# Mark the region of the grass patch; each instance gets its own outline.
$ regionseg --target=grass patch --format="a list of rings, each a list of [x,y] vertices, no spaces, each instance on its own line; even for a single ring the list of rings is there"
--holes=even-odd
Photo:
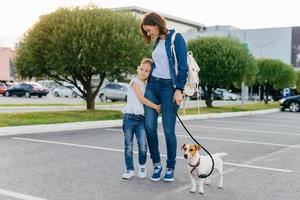
[[[241,105],[232,105],[224,106],[208,108],[209,107],[200,108],[200,114],[216,113],[231,112],[251,111],[260,110],[271,109],[275,108],[279,108],[278,102],[270,102],[267,104],[262,103],[264,102],[260,102],[258,103]],[[185,114],[198,114],[198,109],[196,108],[188,108],[185,110]],[[184,113],[183,109],[180,109],[179,113],[182,114]]]
[[[86,103],[78,103],[70,104],[56,103],[52,103],[50,104],[0,104],[0,107],[11,107],[26,106],[30,106],[28,107],[33,106],[86,106]],[[127,102],[122,102],[122,101],[120,102],[96,102],[95,105],[125,105],[126,103]]]
[[[50,124],[72,122],[94,121],[101,120],[106,120],[121,119],[123,115],[120,111],[102,110],[89,111],[85,110],[86,111],[71,111],[49,112],[43,112],[23,113],[5,114],[1,114],[0,127],[12,126],[25,125],[48,124]]]
[[[99,110],[91,111],[83,110],[85,111],[79,110],[81,111],[70,111],[48,112],[42,112],[24,113],[4,114],[0,114],[0,127],[12,126],[25,125],[48,124],[62,123],[71,122],[96,121],[101,120],[106,120],[121,119],[123,115],[121,111],[103,110]],[[226,106],[209,108],[205,107],[200,109],[200,114],[215,113],[231,112],[248,111],[262,110],[266,109],[279,108],[278,102],[270,102],[267,105],[262,102],[251,104],[245,104],[244,106],[238,105],[230,105]],[[186,110],[186,114],[198,114],[197,108],[190,108]],[[182,115],[183,113],[183,109],[180,109],[179,113]]]

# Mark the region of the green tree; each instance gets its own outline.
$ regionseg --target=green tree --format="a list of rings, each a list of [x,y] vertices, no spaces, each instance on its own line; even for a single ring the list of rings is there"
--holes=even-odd
[[[300,92],[300,71],[297,71],[296,74],[296,89],[299,94]]]
[[[254,59],[250,54],[246,46],[237,40],[232,38],[222,37],[203,37],[188,41],[188,49],[192,51],[195,58],[201,70],[199,74],[200,82],[201,87],[204,92],[206,105],[209,107],[212,107],[212,95],[214,90],[218,87],[227,87],[231,84],[238,84],[245,80],[248,83],[252,83],[255,76],[256,71],[257,71]]]
[[[149,54],[149,48],[147,48],[139,32],[139,21],[132,15],[118,12],[107,9],[98,8],[92,5],[82,8],[61,8],[54,12],[47,15],[41,16],[39,21],[26,33],[17,50],[16,64],[19,74],[23,77],[31,78],[34,77],[46,77],[54,80],[58,82],[66,81],[77,87],[81,92],[80,96],[87,102],[87,109],[95,109],[94,102],[98,92],[105,78],[112,79],[121,79],[134,72],[142,57]],[[91,84],[94,77],[100,82],[96,85]],[[83,89],[78,86],[78,82],[82,83]]]
[[[274,59],[269,59],[263,58],[257,60],[257,63],[259,71],[257,75],[257,79],[258,83],[264,87],[264,93],[266,97],[265,100],[264,98],[266,105],[268,102],[268,98],[270,87],[272,87],[277,90],[284,89],[282,88],[288,87],[292,87],[295,85],[296,81],[296,74],[293,68],[289,65],[284,63],[280,60]]]

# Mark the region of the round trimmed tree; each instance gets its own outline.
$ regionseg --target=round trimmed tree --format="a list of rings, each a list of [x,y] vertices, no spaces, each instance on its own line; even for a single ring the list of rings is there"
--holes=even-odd
[[[188,49],[192,51],[195,59],[200,67],[200,71],[199,75],[201,88],[204,92],[206,105],[211,108],[213,99],[212,96],[214,90],[218,87],[226,87],[232,84],[239,84],[243,81],[249,83],[253,82],[253,78],[257,70],[257,67],[253,58],[246,46],[239,41],[235,39],[226,37],[203,37],[188,41]]]
[[[94,102],[104,79],[121,79],[134,72],[142,57],[149,54],[149,48],[147,48],[139,32],[139,21],[133,15],[100,8],[92,6],[81,8],[61,8],[54,12],[40,17],[40,19],[24,36],[17,49],[16,62],[17,69],[20,75],[27,78],[38,77],[42,78],[46,77],[59,82],[65,81],[72,84],[80,90],[81,94],[79,94],[87,103],[87,109],[95,109]],[[94,79],[98,80],[96,85],[91,82]],[[82,84],[83,88],[79,87],[78,82]]]

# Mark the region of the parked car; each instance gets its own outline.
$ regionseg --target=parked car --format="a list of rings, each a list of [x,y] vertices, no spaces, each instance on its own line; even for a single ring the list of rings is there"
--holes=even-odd
[[[216,100],[231,100],[235,101],[242,98],[240,97],[242,96],[232,93],[226,89],[222,89],[218,88],[214,90],[213,94],[213,98]]]
[[[127,101],[127,90],[129,86],[127,83],[114,82],[107,85],[102,89],[101,89],[99,93],[99,97],[100,101],[104,102],[110,99],[111,101],[115,101],[120,100]]]
[[[4,84],[6,83],[0,82],[0,94],[3,95],[4,95],[7,89],[7,86]]]
[[[56,97],[68,97],[77,98],[78,95],[82,93],[73,85],[64,83],[63,85],[58,87],[53,90],[53,95]]]
[[[282,111],[286,111],[284,110],[288,109],[293,112],[299,112],[300,110],[300,95],[296,95],[298,96],[293,96],[285,98],[280,99],[279,101],[280,105],[280,110]]]
[[[20,96],[18,97],[24,96],[28,98],[32,96],[37,96],[40,98],[43,96],[47,96],[47,95],[49,92],[50,91],[46,88],[42,86],[37,83],[22,83],[9,87],[5,93],[5,96],[15,96],[13,95]]]

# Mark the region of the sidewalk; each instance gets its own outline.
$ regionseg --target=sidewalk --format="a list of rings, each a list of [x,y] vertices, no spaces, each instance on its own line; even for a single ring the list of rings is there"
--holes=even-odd
[[[49,132],[70,131],[74,130],[93,129],[99,128],[118,127],[122,126],[122,120],[105,120],[101,121],[92,121],[84,122],[64,123],[58,124],[36,125],[16,126],[10,127],[6,127],[0,128],[0,136],[5,136],[21,134],[47,133]],[[269,109],[267,110],[253,111],[239,112],[217,113],[208,114],[192,115],[181,115],[180,117],[183,121],[192,120],[202,119],[217,118],[243,116],[258,114],[272,113],[279,112],[279,109]],[[161,117],[159,117],[159,123],[161,123]]]

